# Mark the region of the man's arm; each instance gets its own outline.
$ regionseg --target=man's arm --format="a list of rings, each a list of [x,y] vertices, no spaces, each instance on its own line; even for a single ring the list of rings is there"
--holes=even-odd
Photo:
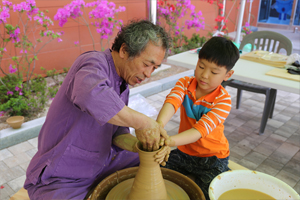
[[[143,114],[132,109],[127,106],[124,106],[119,112],[108,121],[110,123],[119,126],[131,127],[135,129],[141,129],[150,128],[152,124],[151,125],[152,119]]]
[[[113,144],[125,150],[127,150],[133,152],[137,152],[135,146],[135,145],[138,141],[138,139],[129,133],[125,134],[123,134],[115,137],[113,140]]]

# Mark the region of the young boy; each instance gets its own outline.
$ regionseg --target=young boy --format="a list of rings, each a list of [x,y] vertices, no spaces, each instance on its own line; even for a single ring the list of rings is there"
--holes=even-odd
[[[229,144],[224,134],[224,126],[223,124],[231,109],[231,97],[221,85],[223,80],[228,80],[234,72],[232,69],[239,57],[239,51],[231,41],[222,37],[213,37],[203,45],[200,51],[194,77],[184,77],[179,80],[166,98],[165,102],[157,118],[157,120],[163,127],[171,118],[180,107],[180,124],[178,134],[170,137],[165,141],[165,145],[172,147],[175,146],[179,147],[171,152],[165,167],[179,172],[186,175],[191,175],[195,177],[195,182],[202,190],[205,195],[206,199],[209,199],[208,194],[209,185],[213,178],[221,173],[229,170],[228,166],[229,154]]]

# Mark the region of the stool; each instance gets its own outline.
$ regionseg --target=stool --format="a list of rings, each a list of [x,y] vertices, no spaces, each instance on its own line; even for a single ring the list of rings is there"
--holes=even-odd
[[[28,195],[27,190],[23,188],[22,188],[9,199],[11,200],[30,200],[29,196]]]

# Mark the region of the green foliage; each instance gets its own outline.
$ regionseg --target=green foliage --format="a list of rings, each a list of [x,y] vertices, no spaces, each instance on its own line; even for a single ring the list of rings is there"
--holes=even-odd
[[[207,40],[207,38],[203,36],[201,38],[199,34],[197,34],[193,33],[192,37],[189,40],[185,35],[184,38],[185,43],[182,46],[172,49],[173,53],[175,54],[179,53],[193,49],[198,48],[203,46],[203,45]],[[176,43],[178,39],[178,38],[174,37],[173,40]]]
[[[21,87],[22,87],[22,77],[14,73],[15,74],[9,74],[6,76],[5,76],[0,79],[2,84],[0,84],[0,100],[1,104],[5,102],[6,101],[11,98],[15,98],[19,96],[19,93],[15,92],[12,93],[14,94],[7,94],[8,91],[15,91],[16,86]],[[1,112],[1,108],[0,110]]]
[[[186,44],[183,45],[183,49],[184,48],[187,50],[198,48],[203,46],[203,45],[207,40],[207,38],[203,36],[201,38],[199,34],[192,33],[194,34],[192,35],[191,39],[187,39],[185,40]]]
[[[5,76],[0,78],[0,82],[3,84],[0,84],[0,111],[6,112],[12,116],[18,115],[27,116],[31,116],[43,111],[44,108],[48,100],[54,98],[59,88],[63,81],[59,81],[58,76],[65,76],[69,69],[64,67],[62,75],[55,69],[47,71],[43,68],[41,68],[47,75],[48,79],[51,79],[54,83],[54,85],[47,87],[47,83],[46,78],[40,75],[34,75],[30,81],[23,82],[23,77],[15,73],[10,73]]]
[[[9,98],[9,100],[3,104],[0,105],[0,109],[1,111],[5,111],[9,112],[9,114],[13,116],[15,115],[19,115],[26,116],[27,114],[27,112],[25,112],[29,110],[29,108],[28,99],[23,96],[17,96],[19,97],[15,97]]]
[[[48,96],[49,96],[54,97],[56,93],[54,89],[47,90],[47,83],[44,77],[35,74],[35,69],[37,68],[38,54],[47,44],[55,39],[59,42],[62,41],[60,37],[62,33],[49,30],[49,26],[53,24],[52,20],[36,7],[34,1],[22,2],[22,6],[18,5],[23,8],[18,11],[14,11],[18,16],[18,20],[2,20],[1,27],[3,27],[3,33],[0,37],[0,71],[4,76],[0,78],[0,116],[7,112],[10,115],[18,115],[29,116],[43,110],[48,100]],[[5,70],[5,66],[2,62],[3,55],[11,59],[9,69],[9,73]],[[8,5],[7,3],[6,8],[12,12],[14,5]],[[56,77],[58,73],[55,70],[55,74],[50,74],[51,78]],[[24,8],[25,4],[30,11],[26,10],[26,15]],[[9,47],[13,49],[11,51],[7,51],[6,47]],[[3,17],[5,18],[10,18],[10,14]],[[8,24],[10,23],[17,23],[15,24]],[[51,94],[49,95],[49,90]]]

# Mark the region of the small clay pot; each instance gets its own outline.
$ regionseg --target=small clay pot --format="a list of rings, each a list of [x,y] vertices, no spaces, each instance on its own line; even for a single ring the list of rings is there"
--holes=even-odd
[[[7,124],[9,124],[13,129],[17,129],[21,127],[21,126],[24,121],[24,117],[22,116],[12,116],[14,117],[10,117],[6,120]]]

